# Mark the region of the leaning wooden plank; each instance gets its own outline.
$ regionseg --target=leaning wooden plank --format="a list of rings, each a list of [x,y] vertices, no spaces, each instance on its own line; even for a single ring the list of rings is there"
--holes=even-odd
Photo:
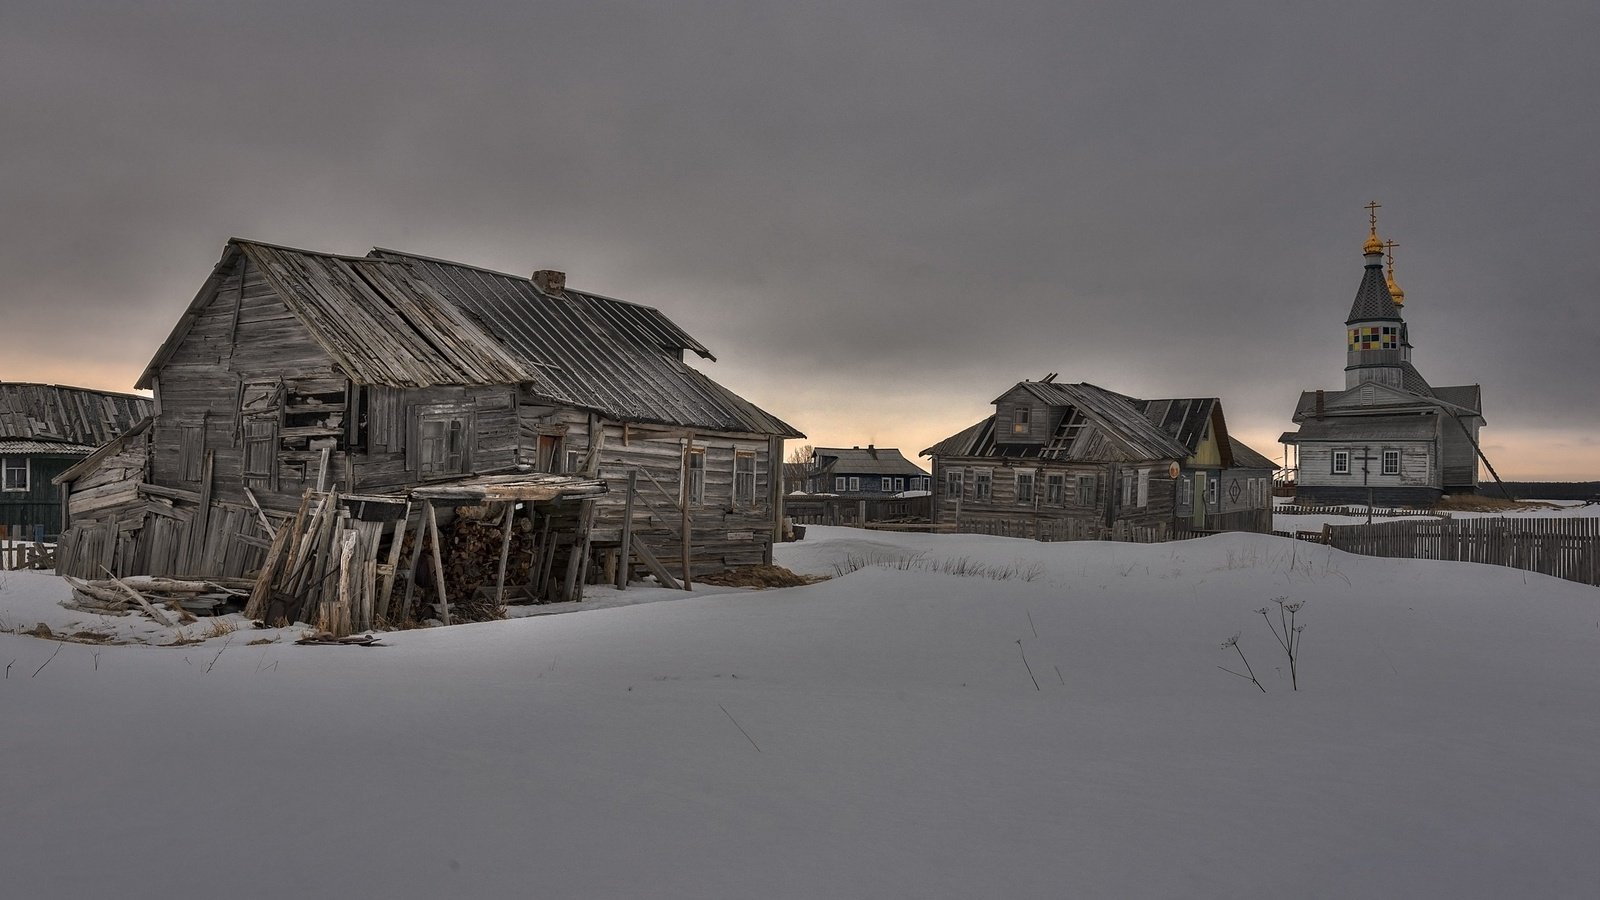
[[[377,619],[387,621],[396,573],[406,531],[412,503],[407,501],[405,512],[396,522],[393,531],[386,569],[381,570],[382,581],[375,601],[376,605],[375,614]]]
[[[172,627],[175,623],[149,603],[141,594],[116,577],[110,570],[102,567],[108,576],[142,607],[147,614],[158,623],[166,627]]]
[[[406,587],[397,621],[403,623],[409,621],[417,577],[417,573],[426,537],[426,521],[425,516],[413,538],[413,548],[406,573]]]
[[[436,588],[438,595],[438,606],[443,624],[450,625],[449,607],[442,560],[441,539],[434,506],[431,502],[426,505],[426,517],[432,548],[432,556]]]
[[[516,502],[507,502],[501,525],[502,535],[501,549],[498,561],[495,595],[495,606],[498,610],[504,606],[504,588],[516,506]]]
[[[264,618],[271,596],[271,587],[280,559],[286,562],[284,550],[292,535],[290,529],[286,528],[279,531],[275,537],[253,587],[245,611],[246,617],[255,620]]]
[[[272,525],[266,516],[262,508],[250,487],[247,486],[243,489],[246,496],[257,515],[259,521],[269,538],[276,539],[276,530]]]
[[[646,546],[639,535],[635,534],[632,538],[632,548],[634,554],[658,580],[662,585],[671,589],[678,589],[682,586]]]

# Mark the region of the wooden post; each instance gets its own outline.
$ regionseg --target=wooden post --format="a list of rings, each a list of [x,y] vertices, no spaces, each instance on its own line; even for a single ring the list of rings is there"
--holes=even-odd
[[[682,503],[681,508],[681,552],[682,586],[684,590],[692,590],[692,518],[691,514],[692,488],[690,478],[694,441],[692,430],[686,438],[684,446]],[[702,480],[704,477],[704,468],[702,467]]]
[[[413,540],[413,548],[409,561],[406,580],[406,587],[398,619],[402,623],[409,619],[417,578],[417,571],[426,539],[426,517],[423,516]],[[408,502],[408,517],[410,507]]]
[[[624,503],[620,539],[620,545],[615,585],[618,590],[626,590],[630,575],[631,565],[632,520],[638,473],[636,469],[630,469],[627,476],[627,488]]]
[[[396,568],[402,549],[403,542],[408,526],[411,504],[408,499],[404,514],[396,522],[393,529],[392,542],[387,561],[387,568],[382,571],[382,580],[376,603],[376,617],[384,621],[388,622],[393,586],[398,573]]]
[[[504,607],[504,591],[507,566],[512,533],[513,520],[516,507],[516,500],[507,501],[507,506],[502,521],[502,545],[498,562],[495,596],[495,604],[497,609]]]
[[[763,555],[763,564],[773,565],[775,545],[783,540],[784,501],[785,495],[783,453],[784,455],[784,438],[772,436],[769,440],[769,490],[770,506],[773,522],[770,539]]]
[[[438,594],[441,620],[445,626],[450,624],[449,608],[442,562],[442,544],[434,504],[429,500],[426,504],[426,519],[432,544],[432,553],[436,590]]]

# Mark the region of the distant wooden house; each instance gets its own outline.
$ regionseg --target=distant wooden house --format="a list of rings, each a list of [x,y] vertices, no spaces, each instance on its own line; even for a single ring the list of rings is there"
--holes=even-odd
[[[1378,237],[1375,216],[1364,248],[1364,272],[1346,322],[1344,337],[1347,364],[1345,389],[1303,391],[1292,416],[1299,429],[1284,434],[1279,440],[1295,449],[1296,500],[1307,503],[1433,506],[1444,493],[1475,493],[1478,487],[1479,432],[1485,422],[1479,385],[1432,386],[1413,365],[1409,328],[1402,315],[1406,295],[1393,280],[1392,261],[1385,274],[1385,243]]]
[[[849,498],[887,497],[908,491],[927,491],[931,484],[931,475],[894,448],[879,448],[870,444],[865,448],[814,448],[806,476],[806,490],[810,493],[827,493]]]
[[[127,573],[239,576],[261,563],[268,521],[284,521],[298,510],[307,491],[340,491],[353,511],[358,500],[467,503],[471,497],[546,503],[565,532],[540,545],[578,570],[578,582],[600,578],[604,562],[635,574],[643,551],[685,577],[768,559],[783,507],[779,470],[784,439],[800,433],[685,363],[685,351],[713,361],[710,351],[653,308],[567,288],[561,272],[545,270],[524,277],[386,249],[352,258],[234,239],[137,383],[155,392],[156,412],[143,447],[132,441],[72,473],[73,499],[109,467],[128,472],[142,505],[82,519],[89,552]],[[587,485],[566,497],[559,475],[610,486],[599,498]],[[538,487],[520,495],[505,485],[532,472]],[[477,483],[475,490],[453,490],[454,483]]]
[[[151,401],[139,396],[54,385],[23,383],[0,383],[0,529],[16,538],[53,539],[63,527],[61,494],[51,480],[103,444],[119,436],[151,413]]]
[[[1229,436],[1222,406],[1216,398],[1140,400],[1085,383],[1060,385],[1050,378],[1021,382],[994,400],[995,414],[922,452],[933,459],[937,522],[959,531],[1032,537],[1042,540],[1096,539],[1157,540],[1192,531],[1270,531],[1272,462]]]

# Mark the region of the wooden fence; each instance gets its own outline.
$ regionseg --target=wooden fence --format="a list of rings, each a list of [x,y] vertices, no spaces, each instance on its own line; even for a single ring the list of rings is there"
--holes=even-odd
[[[55,545],[31,540],[18,540],[0,537],[0,571],[31,569],[53,569],[55,565]]]
[[[1384,557],[1478,562],[1527,570],[1600,587],[1600,517],[1572,518],[1482,518],[1395,521],[1368,525],[1328,526],[1324,531],[1325,541],[1335,548],[1359,554]]]
[[[866,527],[878,525],[910,525],[931,523],[934,499],[931,494],[923,497],[901,498],[853,498],[791,495],[784,498],[784,515],[796,524],[835,525]]]
[[[1365,517],[1369,514],[1369,508],[1364,506],[1342,506],[1281,504],[1274,507],[1274,513],[1285,515],[1339,515],[1355,517]],[[1385,507],[1372,507],[1370,513],[1374,517],[1383,518],[1437,515],[1436,510],[1429,508]]]

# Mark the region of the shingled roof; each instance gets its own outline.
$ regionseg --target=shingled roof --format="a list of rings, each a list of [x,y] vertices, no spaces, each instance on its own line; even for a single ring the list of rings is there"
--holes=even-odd
[[[141,396],[57,385],[26,383],[0,383],[0,438],[16,442],[13,446],[48,444],[73,446],[74,450],[92,448],[113,439],[133,426],[150,413],[153,402]],[[15,448],[6,452],[24,452]]]
[[[1384,275],[1380,257],[1378,262],[1372,262],[1374,257],[1370,255],[1347,321],[1347,325],[1362,321],[1402,321],[1400,310],[1395,304]]]

